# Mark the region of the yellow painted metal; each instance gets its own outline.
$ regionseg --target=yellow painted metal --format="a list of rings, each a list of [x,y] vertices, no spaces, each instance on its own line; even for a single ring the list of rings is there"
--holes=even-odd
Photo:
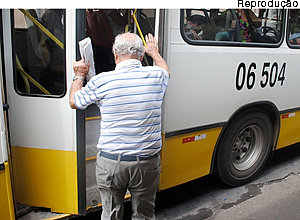
[[[30,87],[28,81],[28,80],[32,83],[45,94],[47,95],[51,95],[50,92],[43,87],[34,79],[27,73],[24,70],[19,59],[18,60],[18,56],[16,56],[16,61],[17,69],[21,74],[25,83],[26,88],[26,92],[29,93],[30,93]]]
[[[124,33],[125,31],[125,33],[129,32],[129,26],[128,23],[125,27]]]
[[[30,85],[27,77],[26,74],[28,75],[24,70],[18,57],[17,55],[16,58],[16,62],[17,70],[20,72],[24,82],[26,91],[28,93],[30,93]]]
[[[78,201],[77,178],[77,156],[75,151],[65,151],[34,148],[20,147],[12,146],[12,151],[14,178],[15,190],[15,197],[17,202],[31,206],[36,206],[50,208],[54,212],[74,214],[78,214]]]
[[[0,171],[0,209],[1,219],[5,219],[14,220],[15,218],[14,211],[14,207],[12,191],[10,175],[10,171],[8,162],[6,162],[4,163],[5,169]]]
[[[88,161],[92,161],[97,159],[97,156],[92,156],[94,157],[87,157],[86,159],[87,163]]]
[[[277,145],[276,149],[278,149],[300,142],[300,111],[296,112],[293,112],[281,115],[281,123],[280,121],[281,126],[279,136]]]
[[[96,116],[92,117],[86,117],[86,119],[84,120],[88,121],[97,120],[101,120],[101,116]]]
[[[218,138],[222,129],[221,127],[206,130],[177,136],[164,139],[163,141],[164,143],[161,154],[161,173],[160,184],[159,189],[161,190],[175,186],[192,180],[206,175],[210,173],[211,163],[214,149]],[[194,136],[200,137],[202,134],[202,139],[191,141],[192,142],[183,143],[183,140],[187,138],[196,137]]]
[[[145,47],[147,46],[147,45],[142,32],[138,22],[136,16],[137,9],[135,9],[133,14],[133,18],[135,22],[137,28],[140,36],[142,40]]]
[[[63,49],[64,49],[64,46],[62,42],[55,36],[46,28],[38,21],[29,13],[26,10],[22,9],[18,9],[27,17],[42,31],[50,38],[60,47]]]

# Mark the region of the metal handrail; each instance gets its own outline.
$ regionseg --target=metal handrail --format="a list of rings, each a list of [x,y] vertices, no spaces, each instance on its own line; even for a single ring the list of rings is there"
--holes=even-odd
[[[142,40],[145,47],[147,46],[146,42],[140,27],[138,22],[136,16],[137,9],[135,9],[133,14],[133,18],[135,22],[137,28],[140,36]]]
[[[22,9],[18,9],[27,17],[42,31],[50,38],[60,47],[63,49],[64,49],[64,46],[62,42],[46,28],[38,21],[29,13],[26,10]]]
[[[30,86],[28,80],[33,84],[45,94],[47,95],[51,95],[52,94],[48,91],[42,86],[33,78],[27,73],[25,71],[22,66],[20,61],[18,57],[16,55],[16,59],[17,69],[21,74],[25,83],[26,92],[29,93],[30,93]]]

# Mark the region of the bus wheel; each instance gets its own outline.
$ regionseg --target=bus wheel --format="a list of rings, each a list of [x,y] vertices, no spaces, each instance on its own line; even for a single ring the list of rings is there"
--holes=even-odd
[[[265,114],[261,112],[249,112],[240,116],[228,126],[220,142],[215,163],[216,167],[216,173],[219,179],[227,185],[234,186],[242,185],[255,178],[266,162],[270,153],[272,144],[272,124],[270,118]]]

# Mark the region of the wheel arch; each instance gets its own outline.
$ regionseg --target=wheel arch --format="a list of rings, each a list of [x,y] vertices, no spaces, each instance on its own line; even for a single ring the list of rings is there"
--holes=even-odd
[[[244,105],[239,108],[230,116],[228,121],[225,124],[217,141],[215,146],[211,163],[210,172],[211,175],[214,172],[216,155],[219,148],[220,143],[223,136],[226,131],[231,123],[236,119],[244,114],[247,114],[247,112],[259,111],[264,113],[268,115],[269,116],[272,123],[274,137],[273,135],[272,148],[272,150],[275,150],[277,144],[280,128],[280,114],[278,109],[275,104],[269,101],[260,101],[258,102],[249,103],[245,105]]]

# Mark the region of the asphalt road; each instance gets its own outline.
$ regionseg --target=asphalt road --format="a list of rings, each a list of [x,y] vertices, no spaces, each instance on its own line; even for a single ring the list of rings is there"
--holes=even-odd
[[[230,188],[219,182],[211,176],[204,177],[188,183],[162,191],[157,194],[156,207],[156,218],[160,220],[169,219],[173,220],[177,219],[202,220],[200,219],[233,220],[258,220],[262,219],[267,220],[287,220],[300,219],[300,144],[286,149],[277,151],[271,156],[270,161],[257,179],[246,185],[234,188]],[[90,220],[99,219],[101,212],[95,212],[84,217],[76,218],[81,220],[86,219]],[[130,202],[125,204],[125,220],[130,219],[131,207]]]

